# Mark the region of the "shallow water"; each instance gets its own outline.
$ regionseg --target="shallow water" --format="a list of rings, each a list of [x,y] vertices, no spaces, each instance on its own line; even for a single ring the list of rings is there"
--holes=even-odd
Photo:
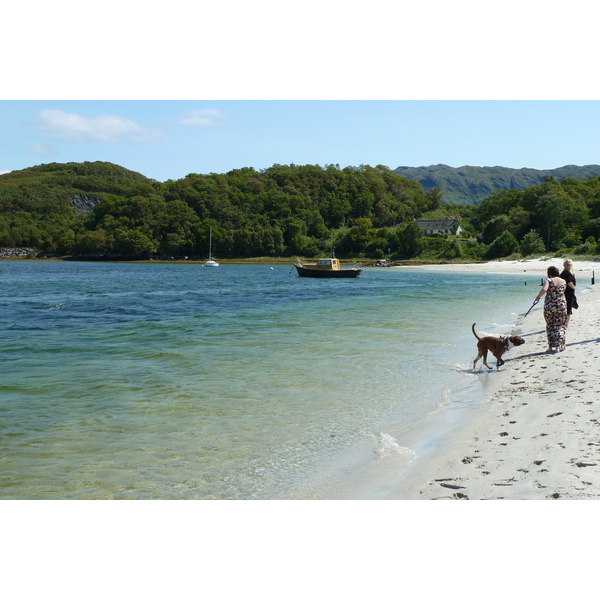
[[[448,273],[401,269],[366,268],[359,279],[329,280],[298,278],[288,265],[224,265],[208,270],[197,264],[158,264],[44,262],[0,262],[0,326],[4,334],[0,362],[0,498],[257,499],[319,497],[336,486],[357,488],[350,495],[360,496],[361,473],[390,468],[396,473],[409,464],[426,440],[414,437],[432,413],[459,414],[477,377],[472,371],[475,346],[470,324],[478,322],[477,330],[497,335],[511,331],[518,312],[526,312],[539,281],[534,276]]]

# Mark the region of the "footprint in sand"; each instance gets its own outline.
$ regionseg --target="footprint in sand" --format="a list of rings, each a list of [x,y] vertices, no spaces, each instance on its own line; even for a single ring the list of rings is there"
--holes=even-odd
[[[455,485],[457,484],[451,484],[443,482],[439,482],[439,485],[446,488],[453,489],[465,489],[465,486]]]

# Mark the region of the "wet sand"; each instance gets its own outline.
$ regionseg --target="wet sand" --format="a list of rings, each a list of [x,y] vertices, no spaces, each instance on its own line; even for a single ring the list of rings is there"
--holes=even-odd
[[[600,263],[575,263],[579,309],[574,311],[567,331],[566,350],[558,354],[548,354],[542,300],[527,317],[520,317],[519,321],[526,343],[510,350],[500,371],[496,372],[494,358],[489,362],[495,371],[480,370],[480,377],[488,379],[476,410],[463,426],[411,467],[405,477],[389,495],[389,499],[600,499],[600,375],[598,368],[600,357],[600,297],[591,281],[595,267],[600,273]],[[548,261],[511,261],[473,265],[446,265],[426,267],[432,269],[524,273],[539,273],[542,278],[552,263],[562,269],[562,260],[554,259]],[[532,288],[532,303],[537,292]]]

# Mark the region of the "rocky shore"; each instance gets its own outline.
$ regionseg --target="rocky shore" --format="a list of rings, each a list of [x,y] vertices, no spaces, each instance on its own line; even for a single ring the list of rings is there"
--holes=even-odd
[[[24,247],[14,248],[2,247],[0,250],[0,259],[16,259],[20,258],[24,259],[43,258],[36,250],[29,248]]]

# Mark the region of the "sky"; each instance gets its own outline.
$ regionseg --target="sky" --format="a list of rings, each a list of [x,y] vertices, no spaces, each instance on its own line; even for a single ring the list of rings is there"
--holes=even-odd
[[[0,50],[0,173],[49,162],[109,161],[159,181],[184,177],[190,173],[224,173],[243,166],[263,170],[275,164],[385,165],[390,168],[436,164],[551,169],[570,164],[600,164],[600,92],[595,61],[597,55],[595,19],[583,17],[595,6],[590,0],[572,0],[568,5],[530,0],[506,0],[500,5],[472,0],[416,2],[373,0],[366,6],[332,0],[306,0],[301,5],[264,0],[192,4],[178,0],[150,6],[131,0],[106,0],[101,11],[67,0],[49,3],[27,0],[4,7]],[[28,23],[25,36],[19,23]]]
[[[435,164],[551,169],[570,164],[600,164],[600,101],[504,100],[206,100],[0,100],[0,173],[52,162],[109,161],[159,181],[182,178],[191,173],[223,173],[243,167],[265,169],[275,164],[307,164],[351,166],[384,165],[392,169],[402,166],[425,166]]]

